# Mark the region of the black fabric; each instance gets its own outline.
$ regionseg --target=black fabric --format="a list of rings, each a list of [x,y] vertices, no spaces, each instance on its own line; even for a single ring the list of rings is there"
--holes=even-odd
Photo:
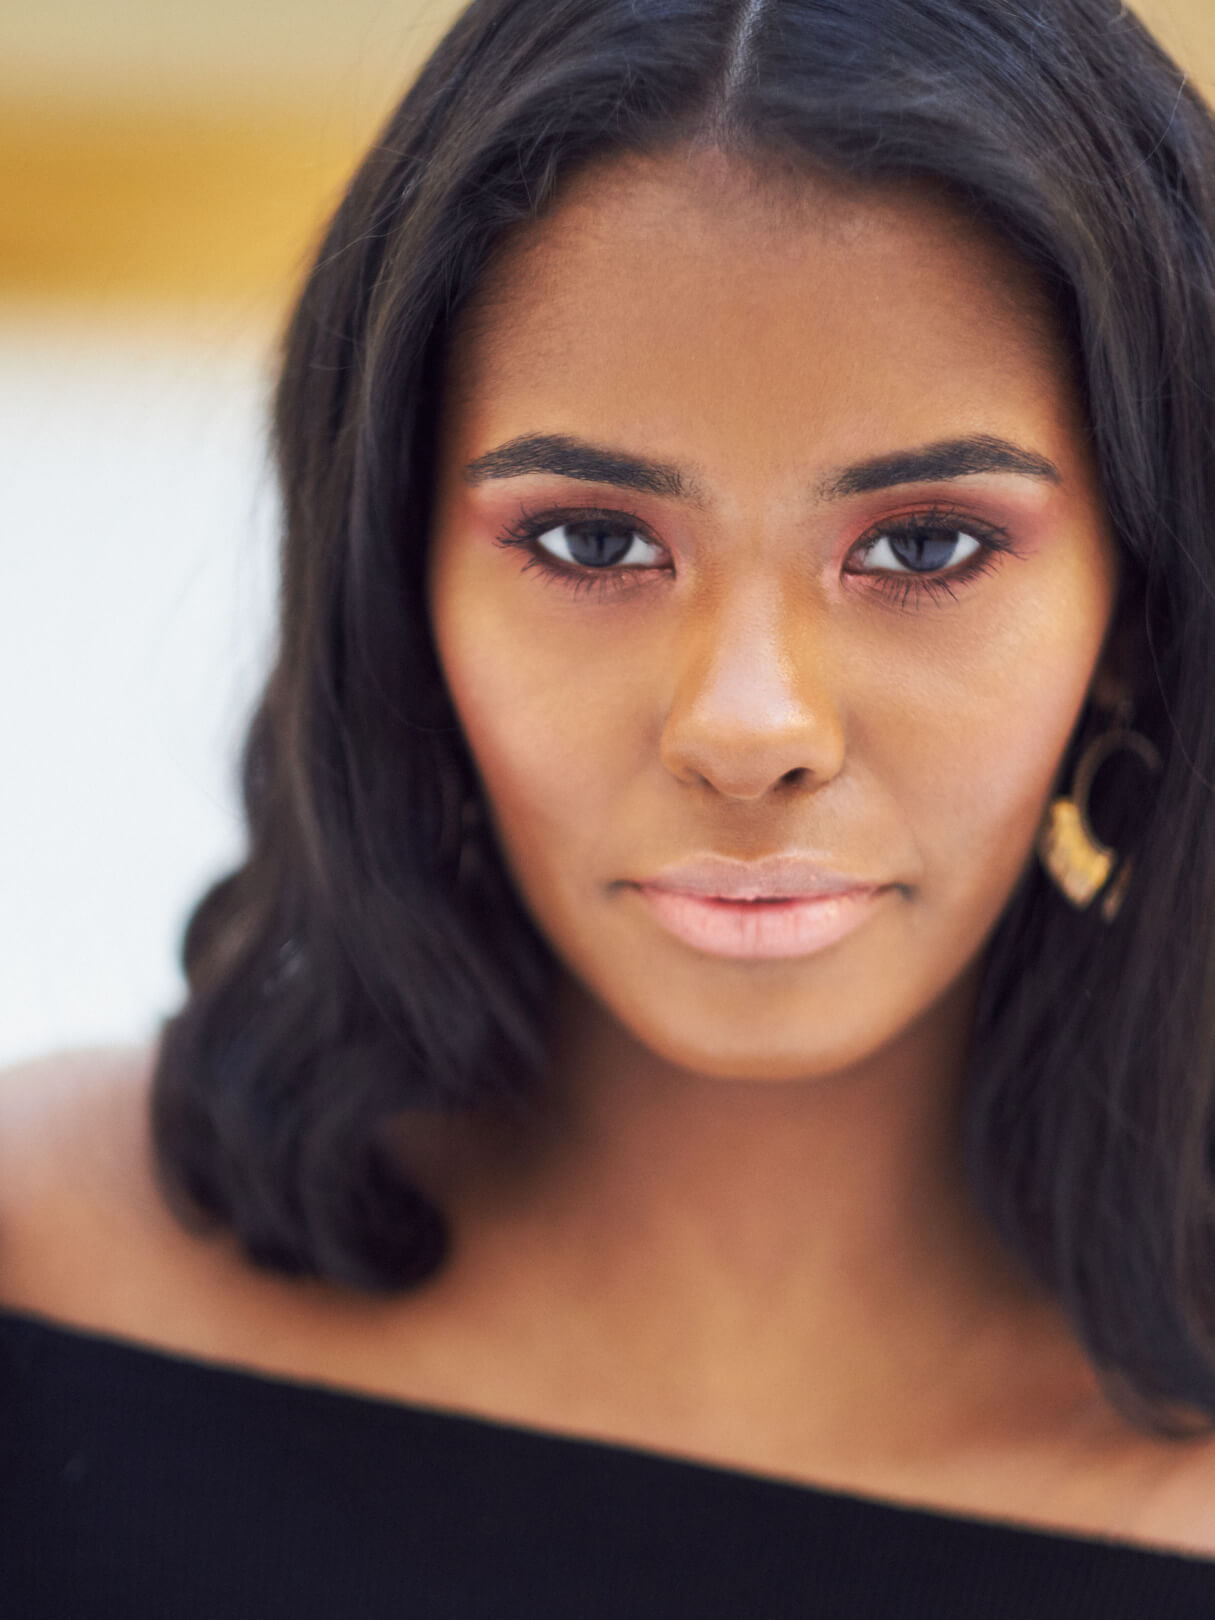
[[[7,1620],[534,1620],[643,1620],[649,1616],[768,1620],[1215,1620],[1215,1562],[775,1482],[737,1471],[217,1367],[0,1311],[0,1616]]]

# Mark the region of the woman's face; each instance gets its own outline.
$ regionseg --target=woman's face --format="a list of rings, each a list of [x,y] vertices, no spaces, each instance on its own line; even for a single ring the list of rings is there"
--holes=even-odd
[[[1118,574],[1063,353],[1028,275],[967,218],[922,193],[850,192],[825,182],[764,179],[713,154],[623,160],[580,177],[552,213],[501,252],[451,354],[436,485],[430,602],[440,660],[517,886],[559,957],[600,1003],[649,1049],[680,1066],[732,1079],[822,1076],[866,1058],[931,1011],[972,967],[1026,865],[1063,751],[1093,680],[1112,612]]]

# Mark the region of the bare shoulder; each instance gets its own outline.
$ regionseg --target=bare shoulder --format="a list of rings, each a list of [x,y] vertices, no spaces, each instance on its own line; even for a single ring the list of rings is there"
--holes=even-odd
[[[1215,1435],[1178,1443],[1179,1448],[1165,1469],[1160,1486],[1152,1495],[1143,1532],[1149,1539],[1215,1560]]]
[[[92,1183],[99,1172],[115,1168],[115,1155],[127,1161],[142,1150],[143,1123],[154,1060],[153,1049],[145,1047],[73,1051],[40,1057],[0,1071],[0,1214],[35,1191],[46,1192],[66,1175],[65,1194],[81,1174]]]
[[[151,1048],[123,1048],[53,1054],[0,1071],[0,1301],[54,1308],[75,1265],[73,1256],[83,1257],[118,1226],[136,1227],[141,1217],[156,1219],[159,1209],[147,1138],[147,1099],[155,1057]]]
[[[64,1325],[172,1352],[294,1376],[340,1379],[347,1362],[351,1384],[386,1384],[381,1373],[360,1371],[351,1348],[389,1309],[379,1301],[272,1274],[250,1263],[229,1231],[180,1220],[165,1195],[151,1141],[149,1104],[157,1051],[151,1048],[66,1053],[0,1071],[0,1309],[32,1314]]]

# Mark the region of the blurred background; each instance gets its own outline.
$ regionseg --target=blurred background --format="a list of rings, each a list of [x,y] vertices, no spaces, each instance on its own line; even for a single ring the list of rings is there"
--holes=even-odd
[[[242,847],[235,786],[235,751],[269,654],[274,598],[275,496],[266,465],[264,415],[277,335],[309,250],[361,151],[460,6],[451,0],[0,0],[0,1020],[0,1063],[64,1046],[145,1039],[181,993],[175,953],[184,916],[202,885],[227,867]],[[1215,0],[1144,0],[1136,7],[1209,95],[1215,94]]]

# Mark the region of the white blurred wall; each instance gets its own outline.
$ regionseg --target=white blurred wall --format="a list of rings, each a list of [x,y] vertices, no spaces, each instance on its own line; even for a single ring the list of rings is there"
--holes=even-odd
[[[269,655],[274,599],[275,502],[265,456],[265,408],[274,336],[296,274],[295,221],[315,167],[315,205],[299,226],[298,252],[333,200],[331,172],[317,157],[359,148],[459,7],[453,0],[0,0],[0,1063],[70,1045],[146,1040],[182,992],[176,960],[183,918],[204,885],[237,858],[243,842],[235,788],[237,747]],[[139,139],[114,147],[111,131],[145,125],[147,150],[200,140],[206,162],[210,130],[246,132],[256,161],[266,139],[298,142],[298,161],[273,157],[292,189],[286,226],[280,197],[265,197],[267,229],[288,243],[273,285],[242,281],[244,269],[210,291],[204,259],[236,256],[246,216],[232,211],[226,176],[196,164],[188,172],[214,191],[216,230],[206,234],[206,196],[192,212],[168,213],[155,241],[155,170],[142,170]],[[118,250],[69,230],[73,273],[30,287],[28,246],[93,198],[75,176],[102,189],[96,221],[130,233]],[[163,237],[179,231],[184,270],[175,270]]]
[[[70,1044],[143,1039],[179,993],[175,956],[181,921],[192,896],[241,848],[232,775],[236,742],[270,647],[275,511],[264,451],[265,339],[216,317],[191,329],[147,316],[106,319],[0,308],[0,969],[0,1061]]]

